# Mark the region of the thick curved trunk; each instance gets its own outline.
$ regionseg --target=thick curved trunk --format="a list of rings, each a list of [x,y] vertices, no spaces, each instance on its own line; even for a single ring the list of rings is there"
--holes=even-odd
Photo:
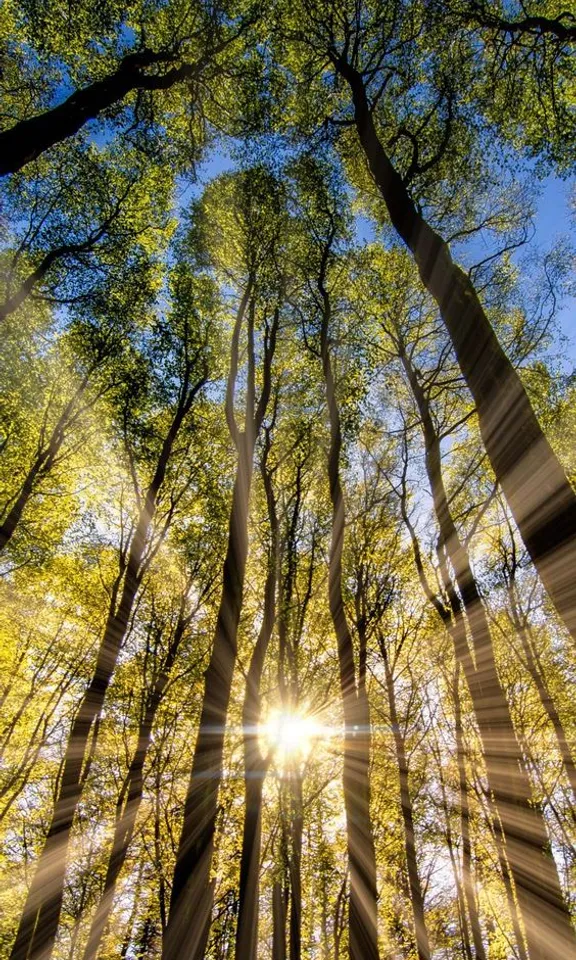
[[[50,148],[77,133],[83,126],[123,100],[132,90],[166,90],[178,83],[191,79],[201,71],[203,64],[183,64],[177,67],[171,66],[164,74],[146,74],[144,69],[155,64],[172,64],[176,58],[146,50],[123,58],[115,72],[75,92],[61,104],[36,116],[20,121],[10,128],[0,133],[0,176],[16,172]]]
[[[475,401],[482,438],[496,477],[500,483],[528,552],[559,615],[576,642],[576,495],[559,461],[542,431],[520,379],[501,347],[470,279],[452,259],[448,245],[418,212],[400,176],[391,163],[377,134],[361,75],[342,59],[334,59],[335,68],[349,84],[354,106],[357,132],[371,172],[386,204],[392,224],[414,257],[422,282],[436,302],[450,337],[463,375]]]

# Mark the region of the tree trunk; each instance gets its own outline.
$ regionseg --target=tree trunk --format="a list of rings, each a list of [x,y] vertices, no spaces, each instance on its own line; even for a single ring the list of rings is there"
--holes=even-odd
[[[184,816],[172,885],[169,914],[163,945],[163,960],[203,960],[208,937],[213,899],[213,885],[210,881],[219,788],[222,772],[225,727],[237,651],[237,638],[248,550],[248,516],[255,445],[270,396],[272,359],[274,354],[279,316],[277,309],[271,330],[267,332],[264,351],[262,392],[257,407],[254,392],[255,355],[254,344],[254,301],[248,312],[248,367],[244,433],[237,430],[234,409],[234,390],[238,364],[239,335],[245,311],[252,294],[252,285],[250,281],[239,306],[234,331],[226,400],[227,421],[238,452],[238,463],[232,498],[227,549],[223,571],[223,585],[210,661],[205,676],[204,694],[198,734],[184,809]]]
[[[236,658],[238,630],[248,549],[247,527],[252,471],[253,444],[243,436],[241,442],[229,524],[228,545],[223,574],[223,586],[211,658],[206,672],[203,702],[190,780],[184,810],[184,818],[173,880],[168,921],[163,948],[164,960],[194,960],[203,956],[203,931],[209,923],[212,903],[209,882],[217,808],[217,800],[221,774],[226,720]]]
[[[475,953],[477,960],[487,960],[483,942],[477,904],[472,864],[472,853],[470,835],[470,815],[463,734],[459,688],[460,682],[460,665],[458,660],[455,667],[452,689],[455,717],[455,727],[459,785],[460,816],[462,845],[462,862],[464,889],[469,918],[471,927]]]
[[[520,920],[519,913],[505,848],[505,840],[501,824],[496,811],[492,795],[476,784],[475,791],[477,796],[484,809],[484,818],[492,834],[495,844],[504,885],[509,912],[513,928],[519,960],[528,960],[528,955],[526,951],[525,940]]]
[[[507,854],[525,929],[531,960],[562,960],[576,952],[576,941],[551,850],[542,811],[533,803],[531,787],[505,695],[498,678],[489,626],[466,549],[460,540],[450,510],[442,475],[439,438],[433,422],[428,400],[404,348],[400,342],[400,356],[420,414],[425,444],[425,462],[440,532],[439,556],[444,587],[450,602],[452,617],[450,632],[469,687],[483,747],[488,779],[505,837]],[[443,558],[444,551],[453,568],[460,597],[456,593]],[[471,634],[474,662],[470,654],[466,632],[466,622]]]
[[[455,883],[459,922],[461,932],[463,956],[468,960],[473,960],[473,956],[463,884],[450,821],[451,809],[448,801],[440,757],[438,755],[437,759],[443,809],[446,823],[446,830],[445,837]]]
[[[273,935],[272,960],[286,960],[286,908],[283,888],[281,882],[277,880],[273,883],[272,900],[273,924]]]
[[[400,729],[397,711],[393,676],[390,666],[384,637],[380,645],[385,671],[386,685],[399,779],[401,807],[404,830],[405,848],[411,903],[413,913],[418,960],[430,960],[431,955],[428,934],[425,920],[424,899],[418,871],[412,804],[409,787],[409,771],[404,739]]]
[[[127,856],[143,795],[143,770],[150,745],[154,722],[189,619],[185,615],[183,599],[177,624],[163,665],[146,697],[146,705],[139,729],[136,748],[117,803],[115,826],[112,847],[109,857],[102,896],[92,921],[83,960],[95,960],[111,913],[117,881]]]
[[[243,735],[245,782],[245,808],[240,872],[239,902],[235,951],[236,960],[256,960],[257,954],[259,903],[259,883],[263,786],[268,767],[268,759],[263,756],[259,744],[259,727],[261,719],[260,685],[266,654],[273,631],[275,619],[275,602],[278,561],[278,527],[271,475],[267,468],[267,458],[270,447],[269,431],[266,431],[266,441],[261,466],[261,471],[266,492],[271,539],[264,595],[264,608],[262,624],[252,656],[247,677],[243,713]]]
[[[517,900],[514,889],[505,847],[505,839],[500,821],[497,814],[493,811],[492,821],[500,866],[503,878],[508,906],[519,956],[520,960],[528,960],[528,955],[526,950],[524,933],[521,925]],[[490,797],[490,805],[493,810],[493,801]]]
[[[345,725],[343,782],[347,827],[347,843],[350,874],[349,925],[349,960],[378,960],[377,903],[377,884],[374,840],[370,815],[369,767],[371,742],[369,703],[361,683],[357,688],[354,646],[344,608],[342,588],[342,556],[345,520],[339,469],[339,461],[342,442],[339,411],[335,391],[329,346],[330,300],[325,285],[328,247],[323,260],[318,286],[323,302],[321,337],[321,352],[331,433],[328,468],[332,514],[332,535],[329,563],[329,605],[337,641],[340,683]]]
[[[576,638],[576,495],[541,428],[519,377],[501,347],[469,278],[452,260],[448,245],[419,214],[400,176],[391,163],[377,134],[362,77],[342,58],[334,58],[335,68],[349,84],[354,106],[357,132],[371,172],[386,204],[392,224],[413,255],[423,283],[437,303],[449,334],[463,375],[475,401],[482,438],[496,477],[501,485],[523,540],[553,603],[575,641]]]
[[[129,551],[121,597],[118,606],[111,605],[103,637],[98,651],[95,668],[73,722],[67,746],[51,821],[22,913],[15,942],[11,952],[11,960],[47,960],[52,953],[62,906],[67,855],[72,827],[85,782],[87,761],[96,744],[96,726],[126,633],[142,575],[142,567],[151,526],[155,513],[158,494],[163,484],[172,449],[180,428],[196,394],[205,381],[203,379],[183,393],[168,433],[163,444],[152,480],[148,488]]]
[[[183,64],[177,67],[173,66],[163,74],[145,74],[144,69],[155,64],[173,64],[176,57],[144,50],[124,57],[115,72],[75,92],[61,104],[39,115],[20,121],[10,128],[0,133],[0,176],[16,172],[54,145],[74,135],[88,122],[122,101],[132,90],[166,90],[178,83],[193,79],[200,74],[207,64],[205,58],[194,64]]]
[[[289,862],[290,894],[289,956],[290,960],[301,960],[302,948],[302,851],[303,819],[302,775],[294,762],[289,777],[290,803],[290,849]]]

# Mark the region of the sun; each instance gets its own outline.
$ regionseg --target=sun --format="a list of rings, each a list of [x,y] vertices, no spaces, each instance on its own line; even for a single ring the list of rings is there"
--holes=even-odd
[[[269,716],[262,729],[262,736],[268,750],[273,752],[277,759],[281,764],[286,761],[306,759],[311,751],[314,742],[320,735],[320,727],[312,717],[303,712],[293,711],[274,710]]]

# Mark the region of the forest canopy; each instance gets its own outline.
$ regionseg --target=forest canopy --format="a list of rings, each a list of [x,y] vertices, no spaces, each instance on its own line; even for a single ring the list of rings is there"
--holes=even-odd
[[[0,667],[0,959],[17,960],[553,960],[576,959],[576,378],[574,353],[560,322],[574,302],[573,236],[539,230],[538,205],[545,185],[573,184],[576,165],[576,7],[553,0],[5,0],[0,7]]]

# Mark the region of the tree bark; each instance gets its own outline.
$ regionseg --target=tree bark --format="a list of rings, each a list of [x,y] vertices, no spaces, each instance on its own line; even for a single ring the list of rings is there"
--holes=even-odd
[[[354,108],[357,133],[370,170],[386,204],[392,224],[413,255],[423,284],[436,301],[452,342],[463,375],[475,401],[482,438],[496,477],[500,483],[528,552],[559,615],[576,642],[576,494],[541,428],[519,377],[502,349],[470,279],[452,259],[448,245],[418,212],[401,177],[392,165],[377,134],[362,75],[344,59],[333,53],[333,65],[350,87]]]
[[[290,884],[289,960],[301,960],[302,952],[302,842],[304,822],[303,818],[302,775],[294,762],[289,775],[290,805],[290,851],[288,864]]]
[[[420,416],[425,445],[425,462],[440,533],[439,557],[444,588],[449,599],[452,618],[449,629],[470,690],[483,748],[488,779],[505,837],[507,854],[522,916],[531,960],[560,960],[576,952],[576,940],[551,850],[542,812],[533,801],[532,792],[506,698],[497,673],[491,637],[485,610],[475,581],[466,549],[460,540],[450,510],[442,475],[440,445],[425,392],[401,342],[399,352]],[[451,563],[460,596],[456,595],[443,554]],[[472,640],[473,659],[468,645],[466,623]],[[450,613],[444,611],[444,623],[450,622]],[[435,606],[438,612],[440,602],[436,600]]]
[[[283,888],[280,881],[276,880],[273,885],[272,898],[273,926],[273,935],[272,960],[286,960],[286,908]]]

